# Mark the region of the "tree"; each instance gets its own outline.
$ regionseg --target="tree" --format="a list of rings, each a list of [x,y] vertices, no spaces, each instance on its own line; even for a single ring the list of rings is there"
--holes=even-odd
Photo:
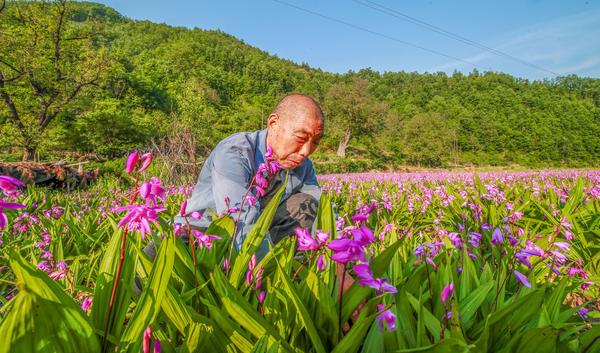
[[[8,121],[12,123],[17,133],[15,144],[24,149],[23,160],[32,160],[49,125],[58,117],[62,115],[76,116],[75,112],[79,109],[78,103],[90,88],[98,86],[101,76],[107,69],[109,62],[106,52],[101,46],[102,28],[98,23],[87,21],[80,24],[69,19],[72,14],[66,0],[29,3],[10,2],[10,6],[5,6],[4,0],[0,12],[0,97],[7,111]]]
[[[326,111],[326,115],[330,120],[331,132],[327,132],[339,140],[337,151],[337,155],[344,158],[351,137],[360,132],[361,136],[370,136],[382,127],[384,116],[389,112],[389,107],[387,103],[378,101],[369,94],[369,82],[363,79],[354,76],[349,83],[339,83],[332,86],[326,93],[324,106]]]
[[[414,164],[425,165],[429,167],[439,167],[450,158],[453,152],[456,153],[456,130],[448,120],[441,113],[425,113],[419,114],[405,122],[402,127],[402,135],[403,151],[408,161]]]

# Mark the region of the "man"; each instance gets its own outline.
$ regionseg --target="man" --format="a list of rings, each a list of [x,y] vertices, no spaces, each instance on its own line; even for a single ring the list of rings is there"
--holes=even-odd
[[[318,103],[309,96],[295,93],[283,97],[269,116],[266,129],[254,132],[237,133],[226,138],[217,145],[204,163],[192,195],[188,201],[185,213],[191,225],[203,229],[207,228],[211,221],[211,216],[208,209],[220,214],[234,207],[239,207],[260,164],[264,162],[268,146],[272,148],[272,157],[282,168],[271,180],[264,196],[251,206],[246,202],[240,211],[231,213],[233,220],[239,219],[235,246],[239,249],[264,208],[288,175],[288,182],[270,228],[263,243],[257,253],[258,258],[264,256],[268,250],[270,243],[276,243],[286,236],[291,235],[296,227],[311,228],[315,219],[321,192],[312,163],[308,157],[315,151],[324,133],[324,115]],[[193,212],[202,213],[202,218],[196,221],[188,216]],[[185,225],[184,217],[177,216],[174,221]]]

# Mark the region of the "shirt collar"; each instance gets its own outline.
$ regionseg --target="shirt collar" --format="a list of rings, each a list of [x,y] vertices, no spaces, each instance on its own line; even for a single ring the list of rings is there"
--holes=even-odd
[[[267,133],[268,129],[266,127],[265,129],[258,131],[258,146],[257,146],[255,158],[256,158],[257,166],[262,163],[264,163],[264,156],[266,153],[266,141]]]

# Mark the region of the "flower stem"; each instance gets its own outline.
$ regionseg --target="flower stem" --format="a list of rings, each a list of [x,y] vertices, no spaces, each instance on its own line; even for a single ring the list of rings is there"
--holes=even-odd
[[[128,231],[126,228],[123,230],[123,234],[121,246],[121,251],[116,275],[114,279],[112,291],[111,296],[109,303],[108,312],[105,320],[103,341],[102,344],[102,352],[106,352],[107,346],[107,338],[109,334],[111,319],[114,303],[116,299],[116,294],[120,278],[125,256],[126,243]],[[139,172],[135,176],[135,185],[133,189],[130,193],[129,205],[132,205],[138,194]]]
[[[294,281],[301,270],[319,253],[316,251],[314,251],[311,255],[306,261],[302,263],[294,273],[292,277],[292,281]]]
[[[103,352],[105,352],[107,347],[106,342],[109,333],[112,311],[116,297],[117,289],[125,256],[126,241],[127,235],[127,228],[123,232],[121,247],[121,252],[119,260],[119,263],[114,281],[110,300],[109,302],[108,313],[105,320],[104,334],[103,341]]]
[[[340,284],[339,304],[338,313],[338,321],[340,332],[340,337],[341,337],[343,329],[342,328],[342,315],[344,287],[344,285],[346,274],[347,268],[347,264],[344,264]]]
[[[197,258],[195,252],[195,236],[192,234],[190,222],[186,216],[185,219],[187,224],[188,236],[188,241],[190,246],[193,259],[194,273],[194,289],[197,290],[198,286],[197,271]],[[194,298],[196,298],[197,294],[197,292],[196,292]]]

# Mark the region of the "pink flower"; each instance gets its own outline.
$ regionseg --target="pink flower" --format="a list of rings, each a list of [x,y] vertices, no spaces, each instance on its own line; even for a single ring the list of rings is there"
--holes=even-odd
[[[255,185],[254,189],[258,197],[262,197],[266,195],[266,193],[265,189],[260,187],[261,186]]]
[[[155,206],[157,203],[157,198],[164,201],[166,192],[161,186],[161,182],[158,178],[152,177],[150,182],[143,182],[139,189],[140,196],[144,199],[148,201],[152,201]]]
[[[205,247],[209,250],[213,249],[212,248],[212,241],[221,239],[221,237],[219,236],[212,235],[208,235],[198,230],[194,229],[192,229],[192,233],[195,237],[199,245],[200,250],[204,247]]]
[[[0,229],[3,229],[6,225],[8,223],[8,219],[5,213],[4,214],[4,209],[13,209],[11,210],[26,208],[23,204],[11,202],[6,202],[1,199],[0,200]]]
[[[89,296],[86,296],[81,305],[81,309],[86,312],[90,310],[93,301],[93,297]]]
[[[316,239],[312,237],[307,229],[298,227],[294,231],[298,239],[298,250],[300,251],[317,250],[326,243],[329,237],[328,233],[317,230],[316,233]]]
[[[261,305],[263,303],[266,296],[266,295],[265,291],[261,291],[258,296],[258,301]]]
[[[154,207],[142,205],[130,205],[126,206],[120,207],[114,209],[114,212],[130,211],[118,224],[119,227],[126,228],[130,230],[140,231],[141,233],[142,239],[144,239],[146,233],[151,233],[150,222],[156,223],[158,217],[157,213],[165,210],[165,207]]]
[[[125,170],[127,174],[131,174],[134,171],[138,161],[139,155],[137,151],[134,151],[129,155],[127,160],[126,162],[126,166]]]
[[[198,220],[202,219],[203,215],[204,214],[198,211],[194,211],[190,213],[190,218],[195,219],[193,220]]]
[[[24,183],[17,179],[9,176],[2,176],[4,175],[0,176],[0,188],[4,193],[5,195],[10,196],[16,196],[18,193],[18,187],[24,187],[25,185]]]
[[[249,262],[248,267],[249,270],[253,270],[254,269],[256,265],[257,259],[255,254],[253,254]]]
[[[184,217],[186,216],[187,200],[183,201],[180,207],[179,215],[182,217]]]
[[[387,326],[387,330],[391,332],[396,330],[396,315],[389,309],[388,309],[377,316],[378,324],[379,328],[383,333],[384,327],[384,322],[385,322]],[[379,304],[377,308],[379,312],[385,309],[385,305],[383,304]]]
[[[453,295],[455,290],[454,285],[453,283],[450,283],[443,288],[441,295],[441,300],[444,304],[447,300],[447,299]]]
[[[150,347],[152,339],[152,334],[153,334],[151,326],[149,325],[144,332],[143,339],[143,353],[150,353]]]
[[[148,168],[152,161],[152,157],[153,157],[151,152],[149,152],[147,153],[142,155],[140,159],[141,166],[138,170],[138,173],[140,173],[144,171]]]
[[[327,261],[324,260],[324,255],[320,255],[317,260],[317,269],[318,271],[322,271],[327,265]]]
[[[256,203],[256,197],[252,195],[247,195],[243,198],[249,205],[250,206],[254,206]]]

